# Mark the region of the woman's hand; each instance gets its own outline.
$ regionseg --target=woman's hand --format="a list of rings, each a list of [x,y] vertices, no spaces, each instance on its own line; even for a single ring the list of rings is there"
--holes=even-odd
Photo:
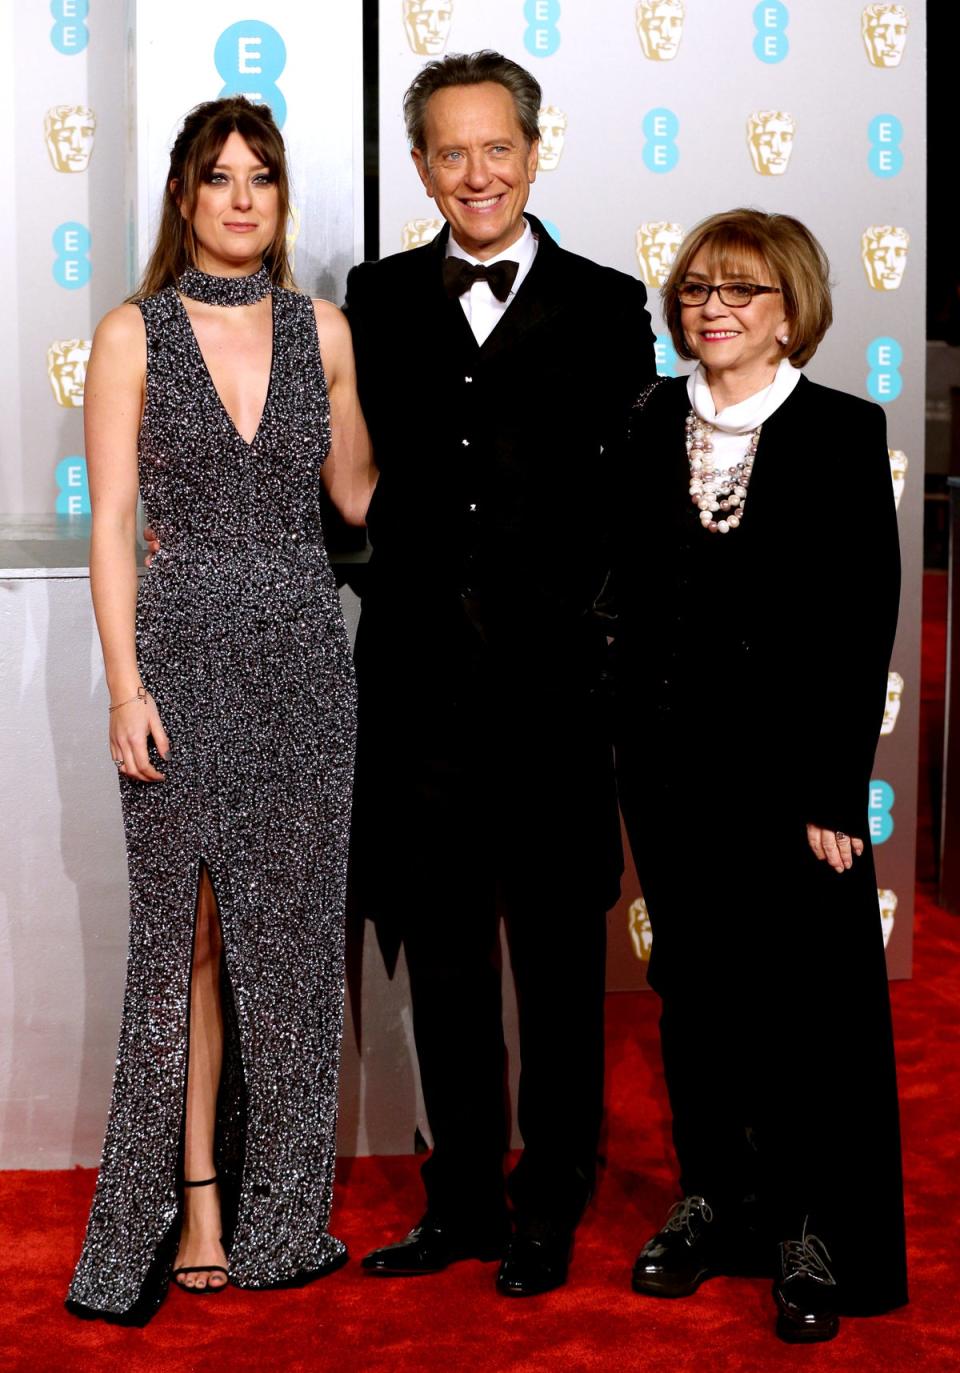
[[[123,774],[132,779],[145,782],[165,780],[164,775],[155,769],[149,761],[147,741],[151,736],[162,757],[167,758],[169,751],[169,742],[152,696],[148,693],[124,701],[111,710],[109,735],[111,756]]]
[[[860,857],[864,850],[864,844],[861,839],[847,835],[842,832],[807,824],[806,829],[809,846],[817,859],[825,861],[836,871],[841,873],[852,867],[854,857]]]

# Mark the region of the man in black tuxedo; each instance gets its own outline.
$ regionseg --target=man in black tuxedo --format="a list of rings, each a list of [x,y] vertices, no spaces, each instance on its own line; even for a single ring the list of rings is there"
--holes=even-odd
[[[428,63],[403,102],[414,163],[448,226],[428,245],[353,269],[346,286],[361,396],[381,473],[367,520],[373,551],[356,645],[360,708],[353,865],[359,903],[366,912],[395,922],[407,954],[421,1082],[435,1148],[423,1168],[427,1214],[406,1239],[367,1255],[363,1267],[382,1276],[436,1272],[458,1259],[503,1257],[497,1282],[507,1296],[546,1291],[565,1282],[573,1232],[593,1188],[602,1109],[605,912],[618,899],[622,854],[604,688],[607,638],[598,607],[609,567],[614,482],[632,401],[654,374],[652,336],[641,283],[562,250],[524,209],[537,166],[539,86],[531,75],[499,54],[485,52]],[[518,1000],[521,1067],[518,1120],[526,1149],[507,1183],[516,1225],[510,1232],[503,1176],[506,1124],[498,930],[504,913]]]

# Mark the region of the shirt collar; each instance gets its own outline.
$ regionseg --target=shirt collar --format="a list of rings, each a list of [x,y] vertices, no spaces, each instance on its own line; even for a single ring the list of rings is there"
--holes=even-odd
[[[537,240],[528,221],[524,217],[524,231],[520,238],[501,253],[482,262],[469,254],[455,241],[452,232],[448,235],[446,246],[446,255],[457,257],[476,265],[489,266],[502,260],[516,261],[518,265],[518,280],[533,261],[536,252]]]

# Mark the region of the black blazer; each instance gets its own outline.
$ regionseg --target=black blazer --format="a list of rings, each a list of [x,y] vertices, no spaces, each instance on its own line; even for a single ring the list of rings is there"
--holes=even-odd
[[[701,751],[697,777],[753,777],[758,807],[790,808],[799,820],[866,837],[868,783],[883,713],[888,668],[897,623],[900,569],[897,520],[886,443],[885,414],[879,406],[804,379],[762,428],[742,526],[726,535],[703,532],[688,493],[689,471],[685,449],[686,377],[659,385],[634,425],[632,462],[625,467],[624,520],[617,571],[620,593],[623,684],[620,713],[627,754],[658,768],[658,741],[689,739]],[[661,757],[665,777],[671,760]]]
[[[446,601],[466,591],[483,600],[485,613],[501,620],[520,616],[527,628],[583,615],[603,586],[609,561],[614,475],[623,453],[630,402],[655,372],[650,324],[642,283],[561,249],[536,219],[527,216],[539,240],[535,261],[510,307],[482,347],[478,347],[460,305],[445,295],[441,272],[449,228],[426,246],[354,268],[348,277],[346,309],[353,333],[360,396],[381,474],[367,520],[373,551],[370,599],[392,596],[408,576],[423,573],[432,597]]]
[[[346,310],[353,333],[360,395],[381,473],[367,519],[373,550],[356,642],[360,711],[353,834],[355,869],[368,887],[367,908],[390,907],[412,858],[426,847],[452,864],[462,851],[465,870],[454,882],[477,882],[478,845],[521,884],[551,872],[591,905],[615,901],[622,862],[610,730],[598,688],[607,664],[606,629],[591,612],[608,579],[615,522],[614,505],[632,401],[655,374],[652,331],[640,282],[561,249],[534,217],[527,217],[540,241],[534,262],[510,306],[482,347],[478,347],[458,300],[446,297],[441,279],[448,229],[424,247],[355,268],[348,277]],[[374,890],[379,873],[389,874],[394,892]]]

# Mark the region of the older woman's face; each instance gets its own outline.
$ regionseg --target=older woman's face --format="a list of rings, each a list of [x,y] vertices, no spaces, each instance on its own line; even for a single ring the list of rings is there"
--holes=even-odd
[[[691,351],[708,370],[764,373],[775,367],[785,353],[778,339],[789,335],[789,326],[784,315],[783,296],[777,293],[758,295],[745,307],[729,307],[722,302],[717,292],[713,292],[703,306],[682,306],[681,320],[685,338]],[[770,271],[758,264],[751,271],[738,273],[722,273],[712,266],[708,250],[702,247],[692,260],[684,279],[712,284],[735,281],[774,286],[779,284]]]

